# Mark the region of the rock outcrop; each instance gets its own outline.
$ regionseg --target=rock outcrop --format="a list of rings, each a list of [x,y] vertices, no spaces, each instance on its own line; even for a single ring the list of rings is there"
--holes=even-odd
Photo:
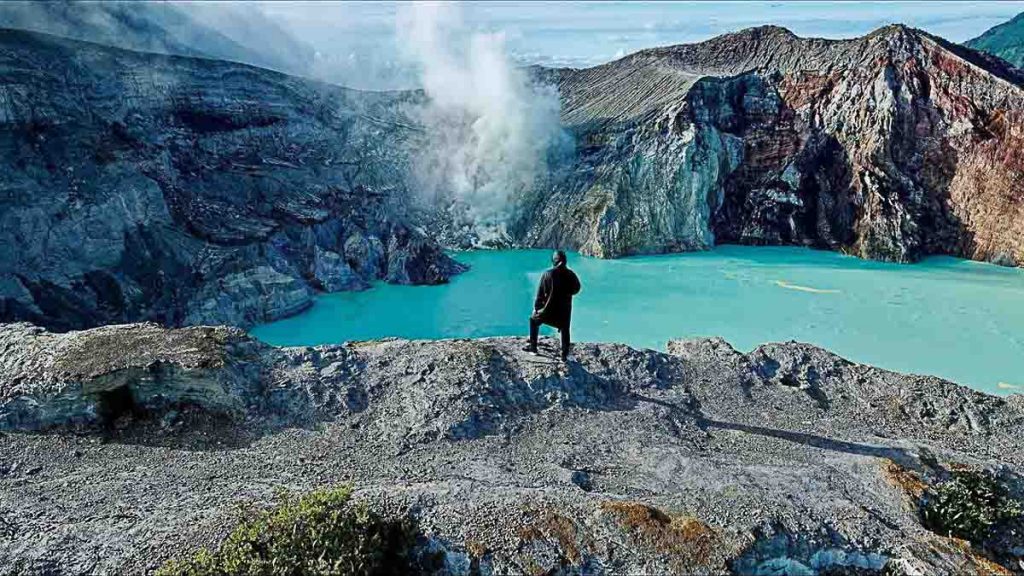
[[[716,243],[805,245],[848,252],[862,257],[905,262],[932,254],[948,254],[1012,265],[1024,263],[1024,75],[1001,61],[905,26],[889,26],[858,39],[838,41],[798,38],[787,30],[769,26],[740,31],[697,44],[645,50],[602,66],[546,72],[560,86],[563,122],[576,136],[578,151],[573,165],[554,177],[524,210],[516,230],[524,243],[537,246],[571,246],[602,257],[706,248]]]
[[[28,32],[0,29],[0,277],[0,321],[28,320],[59,330],[152,319],[167,325],[218,323],[246,326],[291,314],[308,306],[315,291],[364,288],[377,279],[401,283],[440,283],[462,269],[405,217],[403,142],[411,130],[401,115],[402,103],[416,95],[357,92],[228,62],[139,53]]]
[[[852,363],[813,346],[794,343],[764,345],[745,355],[719,339],[672,342],[668,354],[608,344],[580,344],[571,363],[521,352],[513,339],[363,342],[312,348],[271,348],[229,328],[166,329],[151,325],[112,326],[59,335],[19,323],[0,331],[0,574],[140,572],[224,536],[238,501],[265,500],[279,486],[297,490],[354,481],[358,495],[386,514],[413,514],[421,533],[420,548],[443,573],[741,573],[961,574],[1024,569],[1012,547],[994,552],[931,533],[921,525],[916,507],[920,492],[955,468],[990,468],[1013,484],[1024,471],[1024,404],[1019,396],[999,399],[930,377],[902,375]]]

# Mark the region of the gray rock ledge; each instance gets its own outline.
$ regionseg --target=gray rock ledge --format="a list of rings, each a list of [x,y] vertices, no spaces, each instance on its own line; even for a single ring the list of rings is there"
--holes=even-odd
[[[744,355],[719,338],[670,342],[666,353],[612,344],[580,344],[568,365],[518,351],[522,341],[510,338],[428,341],[389,340],[303,348],[273,348],[222,326],[167,329],[151,324],[109,326],[79,332],[51,333],[26,323],[0,327],[0,574],[137,573],[225,535],[238,501],[268,501],[276,486],[299,490],[349,481],[384,514],[414,514],[426,549],[444,552],[447,573],[773,573],[787,567],[869,574],[896,569],[908,574],[973,574],[995,566],[980,552],[922,528],[914,504],[914,488],[934,482],[954,466],[986,467],[1018,481],[1024,467],[1024,404],[1021,397],[997,398],[932,377],[905,375],[856,364],[814,346],[792,342],[768,344]]]

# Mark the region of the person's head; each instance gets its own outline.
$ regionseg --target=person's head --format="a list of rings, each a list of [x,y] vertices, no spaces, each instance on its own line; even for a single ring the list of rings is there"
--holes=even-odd
[[[561,250],[556,250],[552,255],[551,261],[554,267],[564,266],[567,262],[567,258],[565,252]]]

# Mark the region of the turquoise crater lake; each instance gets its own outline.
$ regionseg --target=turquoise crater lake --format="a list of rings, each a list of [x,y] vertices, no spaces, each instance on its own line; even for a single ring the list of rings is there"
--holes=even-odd
[[[911,265],[879,263],[828,252],[794,248],[722,246],[708,252],[602,260],[570,255],[570,265],[580,276],[584,287],[574,304],[574,340],[621,342],[637,347],[664,349],[668,339],[720,335],[745,352],[762,343],[792,339],[823,346],[849,359],[898,371],[940,376],[997,395],[1024,391],[1024,271],[939,256]],[[379,284],[364,292],[321,295],[309,310],[297,316],[253,328],[252,334],[273,345],[311,345],[388,337],[441,338],[525,335],[535,286],[550,257],[546,250],[459,252],[455,257],[473,268],[443,286],[398,286]]]

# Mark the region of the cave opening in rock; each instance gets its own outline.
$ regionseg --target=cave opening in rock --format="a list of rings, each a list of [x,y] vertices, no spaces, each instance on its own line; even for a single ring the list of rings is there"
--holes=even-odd
[[[144,410],[136,401],[130,386],[125,385],[99,392],[97,399],[97,414],[102,425],[107,428],[113,428],[117,422],[124,417],[138,418],[144,414]]]

